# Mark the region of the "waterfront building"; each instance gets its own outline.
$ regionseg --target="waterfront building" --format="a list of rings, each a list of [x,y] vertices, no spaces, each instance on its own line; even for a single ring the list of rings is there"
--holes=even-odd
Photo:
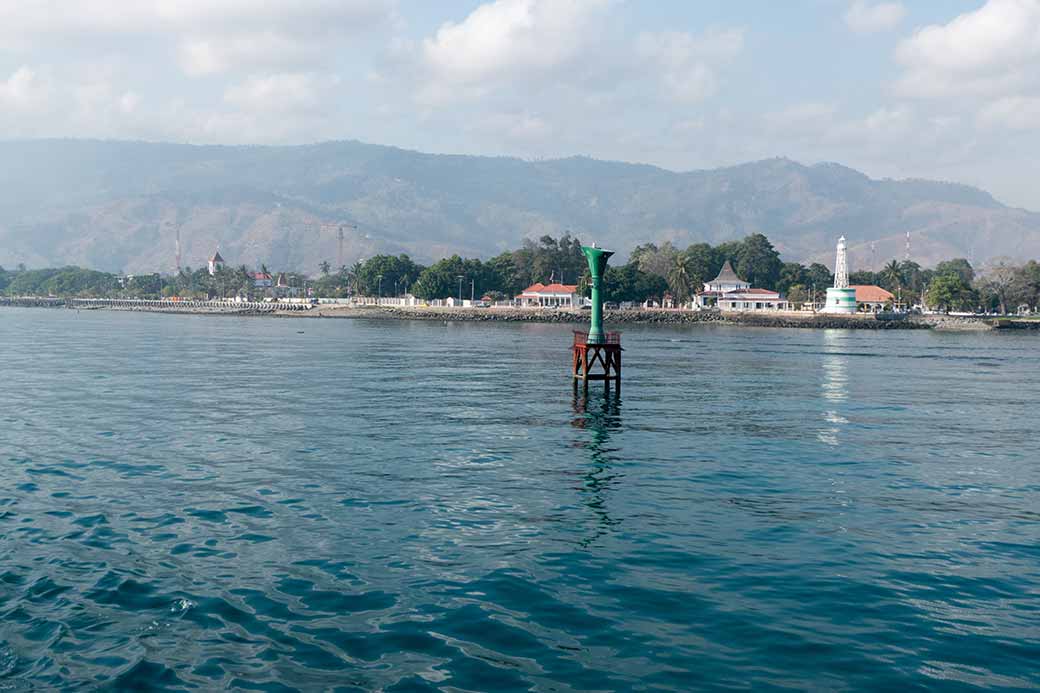
[[[714,308],[724,311],[746,311],[787,310],[788,301],[778,292],[766,289],[752,287],[749,282],[745,281],[739,277],[727,259],[716,279],[704,283],[704,289],[695,297],[694,304],[695,309]]]
[[[704,284],[704,292],[715,292],[718,294],[722,294],[750,289],[751,284],[743,280],[737,275],[729,260],[726,260],[718,276],[714,279]]]
[[[851,314],[857,312],[856,290],[850,287],[848,281],[848,271],[846,245],[846,240],[843,235],[838,241],[836,257],[834,286],[826,290],[826,301],[822,312],[836,314]]]
[[[214,276],[220,270],[224,268],[225,262],[220,254],[218,249],[208,261],[208,271],[211,276]]]
[[[250,275],[253,280],[255,289],[270,289],[273,285],[272,276],[268,273],[258,271],[250,274]]]
[[[300,288],[290,285],[289,277],[284,272],[280,272],[277,276],[274,286],[272,290],[272,295],[276,298],[294,298],[299,296],[301,292]]]
[[[581,306],[584,299],[579,295],[577,285],[569,285],[557,283],[543,284],[539,282],[528,287],[520,294],[516,298],[521,307],[552,307],[569,308]]]
[[[895,303],[896,296],[888,291],[876,285],[853,285],[848,288],[855,290],[855,298],[857,306],[857,310],[876,313],[891,308]]]

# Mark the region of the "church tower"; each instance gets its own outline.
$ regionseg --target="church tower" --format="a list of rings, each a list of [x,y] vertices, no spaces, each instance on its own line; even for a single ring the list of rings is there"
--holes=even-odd
[[[208,271],[211,276],[215,275],[217,272],[225,266],[225,262],[218,250],[217,250],[213,256],[208,260]]]

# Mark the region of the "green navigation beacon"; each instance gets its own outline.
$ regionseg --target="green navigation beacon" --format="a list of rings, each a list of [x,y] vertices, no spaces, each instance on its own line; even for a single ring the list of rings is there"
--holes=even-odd
[[[602,284],[606,269],[608,260],[614,253],[610,251],[598,248],[594,244],[590,247],[583,245],[582,250],[587,260],[592,278],[591,295],[591,322],[587,340],[588,344],[602,344],[606,341],[603,329],[603,307]]]

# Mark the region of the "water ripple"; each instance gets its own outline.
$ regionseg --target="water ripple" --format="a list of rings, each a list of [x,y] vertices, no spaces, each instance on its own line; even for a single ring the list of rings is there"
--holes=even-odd
[[[567,326],[314,321],[301,336],[294,321],[14,310],[0,312],[0,412],[0,690],[668,690],[755,688],[915,690],[1039,688],[1040,478],[1027,413],[1040,396],[1040,353],[1032,336],[632,327],[626,334],[626,382],[622,396],[571,392],[566,379]]]

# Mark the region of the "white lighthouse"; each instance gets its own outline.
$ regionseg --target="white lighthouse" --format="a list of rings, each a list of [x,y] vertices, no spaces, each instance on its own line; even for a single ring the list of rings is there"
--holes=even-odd
[[[853,314],[857,312],[856,294],[855,289],[849,287],[846,242],[844,235],[838,240],[835,268],[835,275],[834,286],[826,290],[826,303],[823,309],[823,313]]]

